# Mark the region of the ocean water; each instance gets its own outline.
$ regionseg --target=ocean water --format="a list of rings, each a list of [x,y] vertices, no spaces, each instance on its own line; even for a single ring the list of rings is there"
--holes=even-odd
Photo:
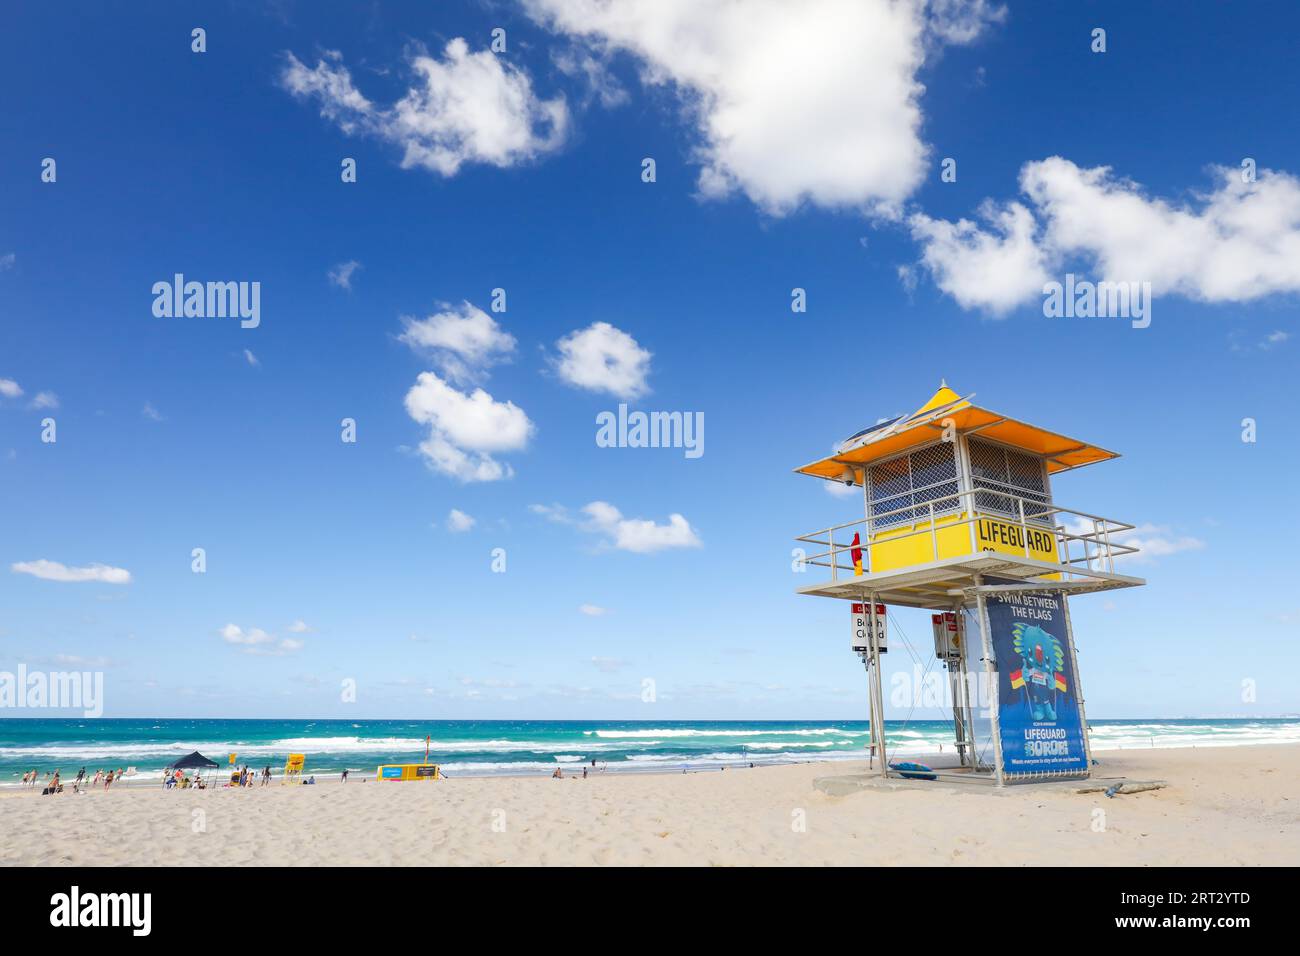
[[[422,760],[428,734],[430,759],[441,764],[448,775],[551,774],[557,765],[578,769],[594,760],[600,769],[623,772],[697,770],[739,765],[863,759],[869,740],[869,724],[855,721],[496,721],[133,719],[7,719],[0,719],[0,786],[17,786],[24,771],[60,769],[67,781],[83,766],[89,771],[135,767],[142,777],[156,781],[159,769],[196,749],[225,768],[230,751],[238,754],[237,761],[259,769],[268,764],[279,771],[289,752],[306,753],[306,773],[329,778],[347,768],[357,775],[373,775],[378,764]],[[1300,718],[1252,719],[1091,720],[1093,752],[1128,748],[1211,747],[1300,742]],[[893,757],[952,752],[952,730],[946,721],[887,722],[887,740]]]

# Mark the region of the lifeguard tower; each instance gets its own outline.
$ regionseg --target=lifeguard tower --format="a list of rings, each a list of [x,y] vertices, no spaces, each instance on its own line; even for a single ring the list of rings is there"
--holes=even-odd
[[[931,609],[936,656],[947,668],[957,759],[955,767],[927,767],[926,777],[1005,783],[1089,776],[1092,761],[1068,603],[1069,596],[1141,585],[1146,581],[1116,571],[1116,558],[1139,550],[1122,539],[1135,526],[1059,505],[1053,498],[1053,475],[1118,457],[1116,453],[975,405],[944,384],[917,412],[871,426],[845,440],[834,454],[796,469],[799,473],[862,488],[864,517],[796,538],[809,547],[803,563],[823,580],[800,587],[798,593],[853,601],[853,646],[869,672],[871,737],[881,776],[921,776],[914,764],[891,764],[885,734],[880,654],[886,650],[888,605]]]

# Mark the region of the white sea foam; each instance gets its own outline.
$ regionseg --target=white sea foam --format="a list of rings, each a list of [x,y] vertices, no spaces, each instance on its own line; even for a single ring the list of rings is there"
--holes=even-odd
[[[848,731],[837,728],[805,729],[715,729],[672,728],[668,729],[608,730],[600,729],[583,731],[584,735],[593,735],[600,738],[615,739],[634,739],[646,737],[680,738],[691,737],[743,737],[766,736],[811,736],[838,735],[848,737],[859,737],[868,735],[868,731]]]

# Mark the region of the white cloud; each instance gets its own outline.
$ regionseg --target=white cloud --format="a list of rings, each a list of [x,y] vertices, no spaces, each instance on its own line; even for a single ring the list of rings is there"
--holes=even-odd
[[[472,380],[481,370],[506,358],[515,350],[516,338],[503,330],[492,317],[465,300],[458,308],[445,303],[440,304],[441,311],[420,320],[403,316],[405,330],[398,339],[412,348],[429,352],[448,376],[457,381]]]
[[[165,420],[163,415],[150,403],[146,402],[141,410],[144,417],[156,422],[160,422]]]
[[[624,399],[636,398],[648,391],[646,380],[650,370],[651,353],[640,346],[630,335],[605,322],[596,322],[586,328],[573,331],[555,343],[560,354],[555,364],[560,377],[571,385],[593,391],[605,392]]]
[[[558,504],[548,505],[538,504],[530,504],[529,511],[547,518],[548,520],[559,523],[572,523],[567,510],[564,506]]]
[[[352,278],[355,272],[361,268],[361,263],[354,259],[334,265],[327,273],[329,283],[349,291],[352,289]]]
[[[584,506],[583,511],[590,520],[587,529],[605,535],[615,548],[638,553],[648,553],[667,549],[700,547],[701,542],[695,531],[681,514],[670,514],[667,524],[656,524],[653,520],[624,518],[618,509],[607,502],[596,501]]]
[[[616,507],[604,501],[594,501],[583,507],[580,516],[572,515],[565,506],[533,504],[528,507],[530,511],[556,523],[575,526],[586,532],[601,535],[614,547],[632,552],[645,553],[668,549],[698,547],[702,544],[696,532],[681,514],[670,514],[667,524],[658,524],[648,519],[626,519]],[[586,613],[592,613],[587,610],[592,605],[584,605],[579,609]]]
[[[260,361],[250,349],[243,349],[243,354],[248,364],[252,367],[260,367]]]
[[[1244,333],[1240,331],[1231,332],[1228,336],[1231,350],[1235,352],[1246,353],[1257,351],[1267,351],[1284,344],[1291,338],[1290,333],[1282,330],[1275,330],[1252,342],[1243,342]]]
[[[13,267],[16,261],[16,254],[12,252],[0,255],[0,271],[5,271]]]
[[[807,202],[829,208],[860,208],[893,215],[926,175],[927,148],[920,138],[922,85],[916,77],[930,44],[972,41],[986,21],[1001,15],[982,0],[933,0],[927,17],[926,3],[885,0],[739,0],[705,3],[694,0],[524,0],[529,15],[552,30],[588,44],[600,58],[626,51],[639,60],[643,84],[673,88],[697,134],[691,159],[700,166],[698,192],[711,199],[739,191],[770,214],[782,215]]]
[[[1206,546],[1204,541],[1192,536],[1178,534],[1166,525],[1141,524],[1130,531],[1109,532],[1108,539],[1112,545],[1138,548],[1138,553],[1116,555],[1115,561],[1143,561],[1187,551],[1201,550]],[[1073,535],[1095,535],[1095,530],[1091,521],[1082,517],[1066,522],[1066,530]]]
[[[823,481],[824,491],[834,497],[848,497],[862,494],[859,487],[854,485],[848,485],[835,481]]]
[[[563,95],[545,101],[534,94],[529,76],[504,58],[484,49],[472,53],[463,37],[448,41],[440,58],[417,54],[408,62],[415,81],[402,98],[387,108],[371,102],[354,87],[350,73],[334,52],[310,69],[289,52],[280,82],[294,96],[319,101],[322,116],[336,123],[344,133],[374,136],[403,148],[402,167],[420,167],[450,178],[466,163],[480,163],[500,167],[514,166],[560,147],[569,126],[569,113]]]
[[[593,99],[598,99],[603,107],[612,108],[627,102],[629,97],[627,92],[609,70],[609,55],[597,54],[578,48],[558,51],[551,57],[557,68],[566,75],[581,80],[587,89],[586,105]]]
[[[1037,245],[1033,215],[1019,203],[1013,203],[999,209],[988,203],[981,208],[981,214],[991,227],[987,230],[964,218],[955,223],[933,219],[921,213],[913,214],[908,221],[913,237],[923,244],[922,264],[928,269],[936,284],[965,308],[982,308],[994,314],[1002,314],[1039,294],[1049,278],[1043,250]]]
[[[1176,534],[1169,527],[1151,524],[1138,525],[1132,532],[1124,532],[1110,537],[1113,542],[1141,549],[1138,554],[1133,556],[1137,559],[1162,557],[1185,551],[1200,550],[1206,546],[1204,541],[1194,537]]]
[[[48,391],[41,391],[33,399],[30,407],[37,410],[52,409],[57,409],[60,404],[58,397],[54,392]]]
[[[286,629],[292,633],[308,633],[311,629],[307,623],[301,619],[297,619]]]
[[[468,531],[474,527],[477,520],[470,515],[452,507],[449,513],[446,523],[448,529],[453,532],[464,532]]]
[[[615,658],[596,656],[590,658],[591,663],[602,673],[614,673],[619,671],[628,666],[628,662]]]
[[[580,613],[587,616],[596,617],[604,616],[608,613],[607,609],[603,607],[591,604],[582,604],[578,609]]]
[[[304,642],[298,639],[288,638],[279,638],[259,628],[244,629],[230,622],[218,631],[225,642],[238,647],[245,653],[261,656],[282,656],[302,649]]]
[[[128,570],[98,563],[82,567],[71,567],[55,561],[42,559],[34,561],[13,563],[10,569],[15,573],[29,574],[40,579],[63,582],[96,582],[114,584],[130,584],[131,576]]]
[[[20,397],[24,394],[23,390],[16,381],[10,379],[0,378],[0,396],[8,398],[15,398]]]
[[[1176,295],[1207,303],[1248,302],[1271,294],[1300,292],[1300,179],[1285,173],[1259,169],[1255,182],[1243,182],[1240,169],[1214,167],[1215,190],[1181,203],[1147,196],[1137,183],[1114,176],[1110,167],[1082,168],[1059,156],[1022,166],[1019,188],[1028,201],[982,206],[983,227],[963,219],[953,223],[917,214],[908,219],[914,237],[923,244],[922,262],[940,287],[966,308],[979,308],[998,315],[1043,296],[1043,282],[1069,271],[1091,270],[1095,281],[1150,282],[1154,295]]]
[[[405,397],[405,408],[414,421],[429,426],[429,436],[418,446],[431,468],[464,481],[492,481],[511,476],[512,470],[494,459],[493,454],[524,449],[535,427],[521,408],[510,402],[499,402],[480,387],[470,393],[462,392],[441,379],[435,372],[423,372]]]

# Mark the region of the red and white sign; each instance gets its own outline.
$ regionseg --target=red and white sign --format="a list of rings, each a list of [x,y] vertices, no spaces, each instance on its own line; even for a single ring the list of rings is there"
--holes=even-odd
[[[962,656],[963,619],[953,611],[932,615],[935,656],[941,660],[953,660]]]
[[[852,651],[861,653],[869,651],[869,617],[870,605],[862,603],[853,603],[852,608]],[[876,619],[876,630],[877,644],[881,654],[887,651],[886,605],[878,603],[875,605]]]

